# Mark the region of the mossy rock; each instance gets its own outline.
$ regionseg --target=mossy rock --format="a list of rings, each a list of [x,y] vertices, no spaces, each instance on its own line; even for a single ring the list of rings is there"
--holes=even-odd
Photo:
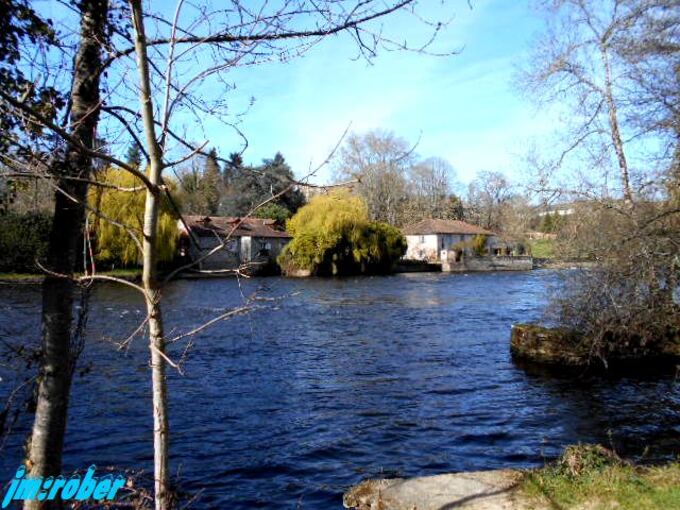
[[[589,358],[589,351],[582,338],[572,331],[565,328],[549,328],[532,324],[518,324],[512,326],[511,341],[511,351],[513,356],[539,363],[569,366],[579,366],[588,364]]]
[[[572,330],[565,328],[549,328],[533,324],[518,324],[513,326],[511,336],[511,353],[516,360],[528,362],[532,364],[561,367],[587,367],[595,369],[622,369],[626,371],[642,371],[646,369],[674,368],[680,361],[680,340],[675,336],[664,342],[642,345],[634,339],[609,343],[610,348],[606,352],[594,353],[592,349],[592,343],[585,337]]]

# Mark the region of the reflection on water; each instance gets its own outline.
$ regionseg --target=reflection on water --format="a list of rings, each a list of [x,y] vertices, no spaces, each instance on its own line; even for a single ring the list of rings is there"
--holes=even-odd
[[[527,273],[492,273],[468,275],[416,274],[369,278],[289,280],[276,278],[245,281],[245,296],[262,286],[269,296],[296,294],[267,309],[223,323],[196,338],[184,375],[170,374],[173,467],[189,491],[203,490],[199,508],[341,508],[341,491],[368,476],[409,476],[450,471],[538,465],[570,442],[612,442],[622,454],[639,455],[646,444],[654,444],[647,458],[669,456],[680,451],[680,392],[671,377],[571,379],[525,372],[511,362],[508,346],[511,323],[539,318],[544,306],[547,286],[557,281],[554,272],[538,271]],[[81,363],[92,365],[92,373],[76,381],[64,460],[70,469],[95,464],[152,469],[149,373],[146,346],[138,339],[127,354],[117,352],[109,340],[119,340],[131,332],[143,315],[143,304],[127,289],[101,285],[93,298],[88,344]],[[169,330],[182,331],[240,303],[241,297],[234,280],[178,281],[166,292],[165,311]],[[35,340],[38,329],[39,295],[37,289],[0,289],[0,335]],[[0,458],[0,478],[7,481],[21,458],[20,442],[28,423],[24,423]],[[174,355],[178,357],[184,345],[176,345]]]

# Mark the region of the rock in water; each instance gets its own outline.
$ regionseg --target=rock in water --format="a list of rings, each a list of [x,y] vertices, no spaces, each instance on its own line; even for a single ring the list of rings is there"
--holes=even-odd
[[[518,324],[512,326],[511,341],[511,351],[513,355],[519,358],[541,363],[568,366],[578,366],[587,364],[589,360],[588,348],[580,338],[573,332],[564,328],[548,328],[532,324]]]

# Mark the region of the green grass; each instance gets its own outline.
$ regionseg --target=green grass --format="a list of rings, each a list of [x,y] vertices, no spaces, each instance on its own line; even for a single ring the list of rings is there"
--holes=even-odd
[[[10,273],[0,273],[0,281],[21,283],[41,281],[43,276],[42,274]],[[121,269],[116,269],[109,271],[98,272],[98,274],[118,277],[119,278],[134,280],[141,278],[141,269],[137,268],[123,268]]]
[[[109,271],[103,271],[97,274],[112,276],[122,278],[128,278],[133,279],[141,277],[142,271],[140,268],[122,268],[118,269],[114,269]]]
[[[43,276],[35,274],[13,273],[0,273],[0,281],[4,281],[19,282],[17,283],[28,281],[32,281],[37,279],[41,279]]]
[[[552,259],[555,255],[555,249],[554,247],[555,241],[551,239],[536,239],[534,240],[530,240],[529,244],[531,251],[532,256],[538,258]]]
[[[594,446],[573,446],[568,448],[562,458],[554,465],[527,473],[520,489],[530,503],[529,508],[607,510],[611,509],[624,510],[669,510],[680,509],[680,462],[674,462],[663,466],[651,467],[632,466],[619,460],[612,454],[603,448]]]

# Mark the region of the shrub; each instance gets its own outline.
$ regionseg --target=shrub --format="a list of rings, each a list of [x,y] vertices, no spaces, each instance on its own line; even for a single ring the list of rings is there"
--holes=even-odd
[[[487,236],[482,234],[479,234],[474,237],[473,242],[473,249],[474,253],[478,256],[482,256],[486,254]]]
[[[680,345],[680,260],[677,255],[680,242],[680,217],[676,204],[669,202],[650,202],[632,207],[625,204],[593,204],[591,210],[579,215],[579,221],[561,242],[571,241],[570,255],[597,261],[596,266],[586,271],[564,273],[564,285],[555,289],[548,317],[551,321],[574,330],[588,340],[593,356],[605,362],[613,355],[636,357],[663,350],[672,345]]]
[[[345,192],[341,192],[316,197],[307,205],[301,208],[287,223],[287,228],[294,238],[283,251],[278,260],[285,272],[294,269],[306,269],[317,275],[371,274],[387,273],[391,271],[394,264],[406,252],[406,241],[399,230],[387,224],[369,221],[366,206],[362,199]]]
[[[277,222],[282,224],[291,217],[291,213],[288,209],[281,205],[274,203],[268,203],[254,212],[252,216],[257,218],[270,219],[276,220]]]
[[[0,216],[2,223],[0,230],[0,272],[24,272],[33,273],[38,271],[34,260],[44,258],[47,253],[52,218],[46,213],[32,213],[24,214],[8,213]]]

